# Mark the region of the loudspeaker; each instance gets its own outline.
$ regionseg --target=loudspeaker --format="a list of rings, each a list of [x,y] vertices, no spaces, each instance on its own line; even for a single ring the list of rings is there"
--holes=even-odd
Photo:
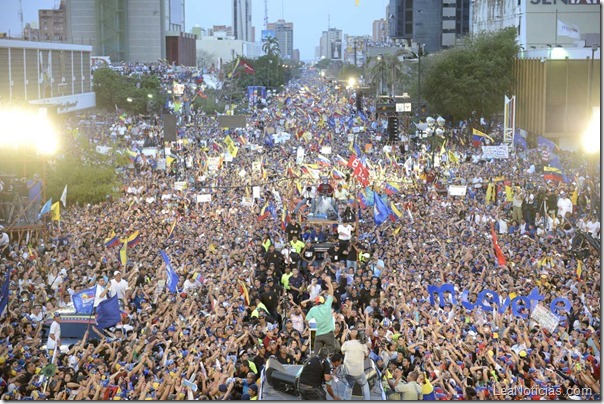
[[[164,129],[164,141],[169,142],[174,142],[178,139],[176,139],[177,130],[176,126],[177,120],[175,115],[168,114],[164,114],[162,117]]]
[[[394,116],[389,116],[388,119],[387,131],[388,135],[388,141],[398,141],[398,127],[399,121],[398,117]]]
[[[278,362],[278,360],[274,358],[269,358],[266,364],[266,377],[268,384],[276,390],[287,394],[296,395],[295,382],[296,384],[296,376],[288,374],[282,364]]]

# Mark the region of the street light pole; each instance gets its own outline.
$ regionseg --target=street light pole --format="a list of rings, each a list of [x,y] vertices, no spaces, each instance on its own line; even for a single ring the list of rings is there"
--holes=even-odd
[[[420,112],[421,92],[421,56],[424,44],[418,44],[418,86],[417,107],[417,115],[419,119]]]
[[[588,118],[591,118],[592,102],[592,91],[593,79],[594,61],[595,53],[598,49],[598,45],[597,44],[593,44],[591,48],[592,54],[591,52],[590,68],[588,91],[588,100],[587,104],[588,110]]]

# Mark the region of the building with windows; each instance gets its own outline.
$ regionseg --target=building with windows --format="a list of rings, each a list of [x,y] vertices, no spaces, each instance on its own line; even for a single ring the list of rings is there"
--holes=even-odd
[[[388,40],[388,32],[389,34],[388,25],[388,20],[384,18],[377,20],[373,21],[372,32],[372,41],[379,43],[386,43]]]
[[[327,58],[331,60],[343,60],[342,45],[342,30],[335,28],[330,28],[326,31],[323,31],[320,41],[319,52],[319,59]]]
[[[525,50],[549,48],[559,45],[566,48],[573,47],[590,47],[594,44],[600,45],[601,21],[600,4],[599,0],[560,0],[556,1],[546,0],[474,0],[471,18],[471,32],[475,34],[482,32],[491,32],[507,27],[516,27],[518,34],[518,42]]]
[[[294,24],[291,22],[287,22],[282,19],[280,19],[272,23],[268,23],[267,30],[274,32],[276,38],[279,44],[279,48],[281,57],[285,59],[293,59],[294,49],[293,45],[294,31]]]
[[[17,40],[0,40],[0,72],[0,99],[10,103],[16,104],[25,102],[34,105],[45,106],[59,114],[81,110],[94,107],[96,103],[95,94],[92,89],[91,70],[91,46],[44,42],[37,42]]]
[[[470,9],[470,0],[390,0],[389,7],[388,25],[390,38],[402,42],[406,42],[407,47],[413,44],[424,44],[424,48],[428,53],[455,46],[457,40],[469,33]]]
[[[251,0],[233,0],[233,34],[235,39],[249,42],[253,41],[252,18]]]
[[[189,45],[183,45],[178,41],[187,41],[191,39],[177,33],[185,32],[185,0],[65,0],[65,19],[67,42],[92,46],[92,53],[97,56],[108,56],[113,61],[142,62],[153,62],[171,55],[178,54],[181,59],[168,61],[183,65],[185,60],[195,60],[195,51],[190,58],[182,53],[183,49],[190,49]],[[169,48],[177,45],[181,51],[175,52]],[[180,40],[174,41],[175,33]]]
[[[58,9],[42,9],[38,11],[39,17],[39,40],[43,41],[58,42],[64,42],[66,38],[65,31],[65,23],[64,19],[65,9],[65,1],[62,0]]]

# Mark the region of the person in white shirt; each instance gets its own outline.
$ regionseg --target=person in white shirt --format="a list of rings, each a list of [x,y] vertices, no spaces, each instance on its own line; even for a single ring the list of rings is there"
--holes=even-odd
[[[60,336],[61,338],[60,314],[59,312],[55,312],[53,316],[53,321],[50,326],[49,333],[46,346],[50,357],[52,357],[54,349],[58,347],[60,350],[61,341]]]
[[[369,353],[367,345],[359,342],[359,330],[354,327],[350,327],[349,331],[350,340],[346,341],[341,347],[341,351],[344,356],[343,362],[345,377],[347,384],[344,396],[345,400],[352,400],[352,391],[355,383],[358,383],[362,388],[364,400],[370,400],[370,389],[365,374],[364,368],[364,363]]]
[[[598,219],[591,215],[590,216],[586,224],[586,230],[593,236],[591,237],[598,238],[599,240],[600,227],[600,223]]]
[[[103,276],[97,276],[97,285],[94,303],[93,302],[93,307],[95,308],[103,301],[107,299],[107,295],[110,289],[107,287],[105,279]]]
[[[557,203],[558,211],[558,215],[565,217],[567,212],[570,212],[572,215],[573,209],[572,201],[566,196],[564,191],[561,191],[560,196]]]
[[[317,278],[312,278],[311,284],[308,286],[307,291],[309,294],[309,300],[313,300],[317,297],[318,297],[321,292],[321,287],[322,286],[317,283]]]
[[[195,279],[195,274],[191,274],[191,276],[185,280],[183,287],[183,292],[187,294],[189,290],[193,291],[202,285]]]
[[[114,271],[114,279],[111,280],[109,287],[110,297],[117,295],[119,300],[123,300],[125,296],[126,289],[128,289],[128,284],[126,280],[122,279],[122,275],[120,271]]]

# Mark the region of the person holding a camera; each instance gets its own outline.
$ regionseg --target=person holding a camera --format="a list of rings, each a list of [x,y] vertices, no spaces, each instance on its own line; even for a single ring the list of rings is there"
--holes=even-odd
[[[363,400],[370,400],[370,390],[368,382],[365,375],[364,366],[365,360],[368,356],[369,352],[367,345],[359,340],[364,337],[363,332],[353,326],[348,329],[349,339],[341,346],[341,351],[344,355],[344,373],[347,384],[344,397],[347,401],[352,399],[352,392],[355,382],[361,386],[363,394]]]

